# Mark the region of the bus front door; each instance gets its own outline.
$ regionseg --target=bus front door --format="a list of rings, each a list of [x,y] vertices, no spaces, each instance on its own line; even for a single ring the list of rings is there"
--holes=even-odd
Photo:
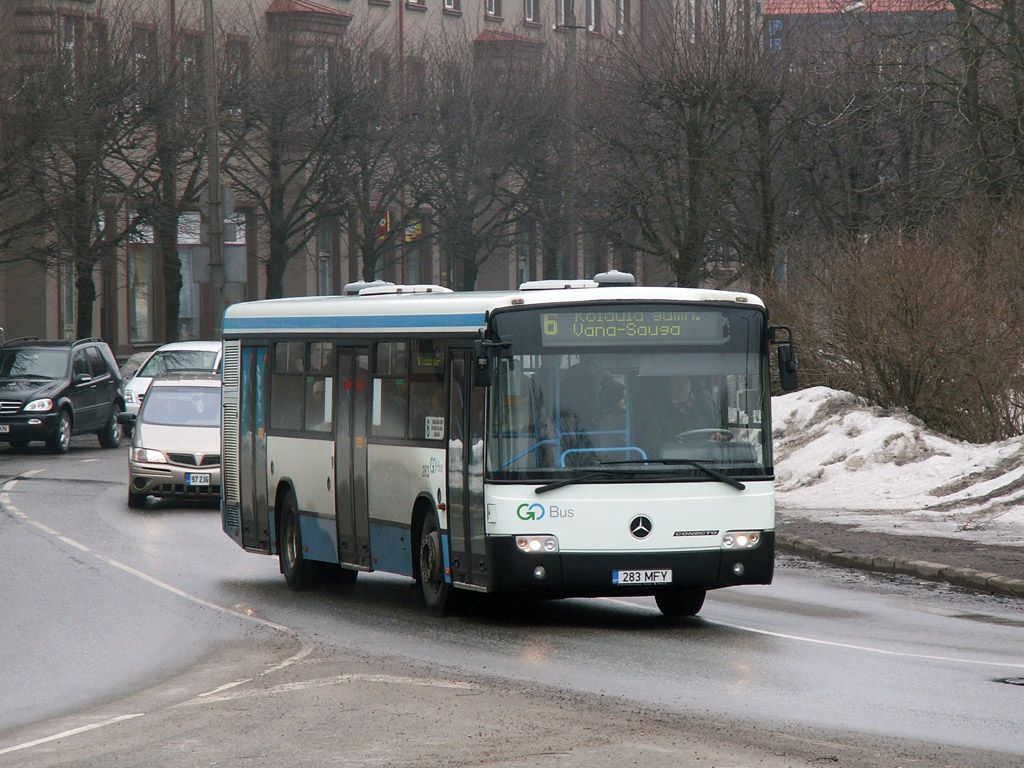
[[[371,566],[368,507],[367,473],[367,432],[369,401],[369,350],[365,348],[337,348],[336,416],[335,479],[339,558],[339,562],[370,570]]]
[[[265,387],[268,352],[266,345],[242,348],[240,369],[239,442],[239,473],[245,480],[240,486],[245,489],[240,498],[242,530],[242,546],[248,550],[269,553],[271,549],[270,520],[268,502],[267,462],[265,420]]]
[[[452,349],[450,359],[450,389],[448,449],[448,524],[451,552],[451,568],[453,581],[480,587],[487,586],[487,564],[485,544],[485,515],[483,493],[484,400],[485,389],[473,387],[470,350]]]

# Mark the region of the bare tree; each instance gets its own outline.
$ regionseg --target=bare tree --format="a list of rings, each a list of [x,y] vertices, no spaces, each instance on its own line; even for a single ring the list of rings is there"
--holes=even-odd
[[[406,226],[420,217],[423,202],[413,180],[420,175],[419,167],[423,162],[428,121],[422,89],[411,86],[422,72],[422,56],[410,55],[399,61],[386,37],[373,27],[350,31],[346,41],[345,67],[335,81],[334,96],[339,123],[327,150],[327,157],[330,167],[328,181],[331,196],[346,213],[340,222],[348,235],[352,254],[358,254],[362,264],[361,278],[367,281],[383,278],[387,268],[401,258],[401,243]]]
[[[691,39],[692,27],[680,18],[662,28],[657,40],[623,45],[614,64],[605,68],[603,114],[591,117],[592,134],[599,140],[607,179],[618,188],[615,217],[622,224],[621,237],[670,266],[679,285],[697,285],[708,250],[716,238],[729,185],[735,177],[734,152],[740,141],[745,115],[739,95],[748,82],[743,52],[714,40]],[[629,223],[635,224],[635,240],[630,232]]]
[[[269,250],[264,259],[267,298],[283,297],[285,270],[294,257],[304,252],[316,232],[315,223],[330,202],[326,197],[326,172],[329,166],[329,150],[343,117],[335,98],[336,85],[343,69],[340,29],[317,33],[268,20],[266,35],[259,29],[253,29],[254,48],[243,90],[239,95],[237,113],[223,125],[228,145],[224,161],[224,171],[242,196],[255,203],[268,232]]]
[[[205,132],[200,70],[208,61],[197,33],[181,34],[179,30],[188,27],[187,16],[173,19],[169,28],[156,13],[139,18],[150,22],[134,26],[131,42],[132,50],[134,95],[143,139],[140,150],[130,158],[141,179],[136,207],[142,220],[151,225],[162,271],[163,299],[162,337],[166,341],[177,341],[179,333],[180,297],[183,282],[179,252],[179,220],[183,212],[195,208],[202,177]]]
[[[132,162],[139,136],[139,115],[134,101],[130,33],[133,6],[129,0],[119,4],[104,4],[104,16],[54,16],[54,29],[46,48],[32,52],[33,79],[26,85],[26,103],[36,105],[37,112],[28,111],[24,118],[47,126],[44,135],[32,152],[33,173],[26,188],[46,214],[45,224],[56,236],[34,249],[33,256],[51,267],[64,262],[73,269],[77,304],[76,333],[87,334],[92,330],[96,295],[95,270],[100,264],[112,268],[115,254],[134,232],[139,220],[129,212],[146,169]]]
[[[539,50],[512,48],[511,54],[496,58],[475,54],[468,45],[450,41],[448,46],[435,49],[427,85],[430,120],[427,126],[429,160],[416,180],[419,196],[428,203],[444,254],[455,273],[451,279],[460,290],[473,290],[481,266],[496,253],[511,247],[514,241],[520,201],[527,184],[526,174],[527,158],[543,144],[545,114],[538,96]]]

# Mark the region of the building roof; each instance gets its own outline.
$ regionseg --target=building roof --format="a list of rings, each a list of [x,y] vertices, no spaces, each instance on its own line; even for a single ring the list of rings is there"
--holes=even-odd
[[[953,7],[949,0],[763,0],[763,13],[764,17],[803,15],[835,15],[854,12],[863,13],[929,13],[951,11]]]

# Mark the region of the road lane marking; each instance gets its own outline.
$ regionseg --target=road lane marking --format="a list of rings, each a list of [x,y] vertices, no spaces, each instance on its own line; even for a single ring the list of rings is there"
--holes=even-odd
[[[481,687],[474,683],[427,678],[419,678],[381,674],[351,673],[313,680],[284,683],[264,689],[254,689],[236,692],[226,695],[213,695],[217,692],[211,691],[207,698],[202,699],[198,697],[178,704],[174,707],[184,707],[199,703],[218,703],[250,698],[264,697],[345,683],[375,683],[435,687],[460,690],[477,690]]]
[[[119,570],[184,599],[203,607],[245,620],[291,635],[300,641],[301,649],[291,656],[262,670],[256,677],[264,676],[292,665],[308,656],[314,648],[313,644],[303,638],[292,628],[257,616],[213,603],[178,588],[100,553],[92,553],[96,558]],[[9,491],[17,484],[17,478],[0,485],[0,509],[15,516],[38,529],[83,552],[92,552],[88,547],[35,520],[20,512],[10,501]],[[145,716],[146,712],[116,717],[103,722],[73,729],[29,742],[0,749],[0,755],[25,749],[133,718]],[[209,697],[251,681],[256,678],[250,677],[225,684],[211,691],[196,695],[192,701],[214,700]],[[22,475],[36,474],[41,470]]]
[[[140,579],[182,598],[202,606],[236,617],[251,621],[273,629],[287,633],[294,632],[290,627],[255,616],[250,615],[213,603],[191,594],[127,565],[102,554],[94,553],[95,557],[108,564]]]
[[[143,712],[134,714],[122,715],[102,722],[88,725],[73,729],[25,743],[1,749],[0,750],[0,755],[6,754],[34,747],[43,744],[121,722],[143,716]]]
[[[938,661],[1019,669],[1024,669],[1024,663],[989,661],[890,650],[796,635],[783,633],[715,620],[700,616],[701,620],[708,624],[766,636],[825,646],[898,657],[934,661]],[[639,604],[618,598],[602,598],[607,601],[638,608]]]

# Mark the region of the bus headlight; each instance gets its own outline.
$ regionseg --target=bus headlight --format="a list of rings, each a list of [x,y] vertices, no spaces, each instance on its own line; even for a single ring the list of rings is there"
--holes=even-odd
[[[723,549],[752,549],[757,547],[760,543],[762,531],[757,530],[751,530],[747,531],[727,531],[723,536],[721,545]]]
[[[523,552],[528,554],[541,553],[557,553],[559,550],[557,537],[549,535],[525,535],[516,537],[516,546]]]

